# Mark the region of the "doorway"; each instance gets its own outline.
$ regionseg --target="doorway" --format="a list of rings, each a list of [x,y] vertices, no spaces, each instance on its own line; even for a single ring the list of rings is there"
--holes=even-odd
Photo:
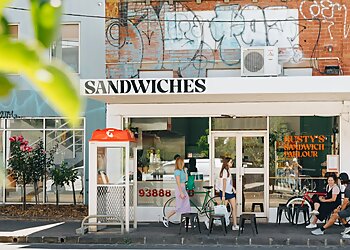
[[[266,131],[211,131],[210,156],[212,169],[211,182],[214,183],[217,179],[222,165],[221,160],[224,157],[229,157],[234,160],[234,164],[231,170],[233,185],[236,188],[237,196],[236,200],[237,204],[237,216],[245,212],[255,212],[257,217],[267,217],[268,206],[268,165],[268,136]]]

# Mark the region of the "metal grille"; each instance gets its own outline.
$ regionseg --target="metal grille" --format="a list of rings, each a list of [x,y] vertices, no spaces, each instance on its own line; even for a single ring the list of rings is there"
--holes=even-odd
[[[110,215],[117,216],[125,221],[125,185],[102,185],[97,187],[97,215]],[[131,184],[130,189],[130,221],[134,219],[134,208],[132,207],[134,203],[133,200],[133,190]],[[101,218],[100,221],[103,222],[109,222],[113,220],[113,218]]]
[[[263,69],[264,65],[264,58],[261,52],[255,51],[247,51],[247,52],[244,56],[244,66],[247,71],[252,72],[257,72]]]

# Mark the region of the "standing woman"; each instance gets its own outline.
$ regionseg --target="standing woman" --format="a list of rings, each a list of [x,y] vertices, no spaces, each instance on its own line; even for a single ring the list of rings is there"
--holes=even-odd
[[[220,178],[219,182],[220,196],[225,205],[227,204],[227,201],[230,202],[232,209],[231,214],[233,221],[232,230],[238,230],[239,228],[237,225],[236,203],[236,192],[233,186],[232,185],[232,176],[230,172],[230,169],[233,165],[233,159],[228,157],[227,157],[223,159],[222,168],[221,168],[219,176]]]
[[[163,223],[165,227],[169,227],[168,219],[176,213],[180,214],[184,213],[188,213],[191,212],[189,197],[186,191],[186,188],[185,183],[187,180],[187,175],[184,170],[184,160],[181,156],[176,158],[175,166],[175,170],[174,174],[176,181],[175,191],[176,203],[176,210],[172,211],[164,217],[163,218]]]

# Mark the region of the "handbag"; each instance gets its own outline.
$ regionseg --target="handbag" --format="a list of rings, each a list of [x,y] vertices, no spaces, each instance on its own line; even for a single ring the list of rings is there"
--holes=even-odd
[[[227,211],[227,207],[225,205],[221,204],[222,205],[218,205],[214,206],[214,214],[217,215],[224,215],[225,217],[226,226],[228,226],[230,223],[230,213],[231,212]],[[218,222],[214,224],[217,225],[221,224],[222,223],[218,221],[216,221]]]

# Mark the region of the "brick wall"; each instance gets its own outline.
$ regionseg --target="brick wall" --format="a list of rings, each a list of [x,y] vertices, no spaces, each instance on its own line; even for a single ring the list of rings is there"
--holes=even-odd
[[[204,1],[200,3],[193,1],[174,2],[171,6],[166,2],[120,2],[113,0],[106,0],[106,15],[116,19],[106,19],[106,77],[111,78],[127,78],[138,77],[138,70],[151,70],[172,69],[176,71],[175,76],[190,77],[206,76],[207,69],[231,69],[240,67],[240,47],[273,45],[279,47],[279,61],[286,67],[314,67],[313,75],[322,75],[325,65],[340,65],[345,75],[350,73],[350,19],[348,11],[350,7],[350,1],[342,0],[290,0],[286,2],[279,0],[260,0],[256,3],[246,0],[225,2],[221,1]]]

